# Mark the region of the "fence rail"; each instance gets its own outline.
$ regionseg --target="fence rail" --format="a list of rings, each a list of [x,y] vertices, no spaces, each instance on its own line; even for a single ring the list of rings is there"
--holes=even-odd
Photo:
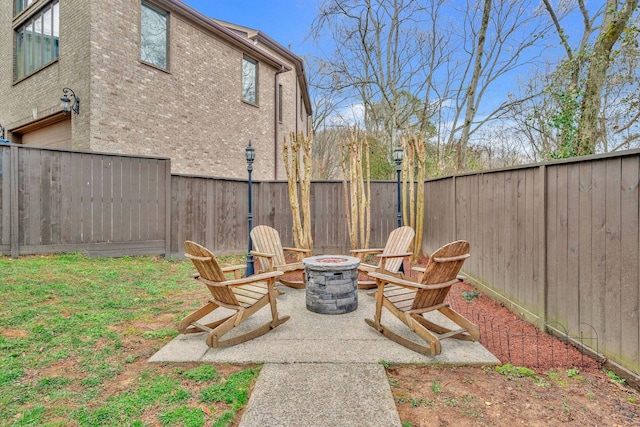
[[[426,181],[424,249],[428,254],[449,241],[463,238],[471,242],[472,256],[465,265],[465,273],[487,292],[542,328],[548,324],[558,324],[569,330],[584,323],[592,327],[579,332],[586,342],[598,335],[599,351],[631,372],[640,373],[640,196],[640,150],[450,177]],[[0,253],[14,256],[52,252],[82,251],[104,255],[141,254],[179,254],[183,240],[196,240],[220,253],[245,253],[248,245],[246,181],[231,180],[170,174],[170,160],[54,150],[0,144]],[[316,253],[345,253],[349,248],[342,182],[314,182],[311,189],[312,231]],[[253,224],[267,224],[279,230],[284,244],[293,245],[291,214],[285,182],[256,182],[254,186]],[[396,223],[395,182],[372,182],[370,247],[382,246]]]

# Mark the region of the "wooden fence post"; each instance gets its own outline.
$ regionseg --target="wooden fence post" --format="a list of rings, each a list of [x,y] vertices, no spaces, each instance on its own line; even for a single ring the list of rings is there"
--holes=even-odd
[[[12,258],[18,258],[20,253],[19,246],[19,221],[18,184],[18,161],[19,157],[18,148],[14,143],[10,147],[10,162],[9,166],[10,186],[10,249]]]
[[[541,202],[538,207],[540,210],[539,215],[541,222],[538,239],[539,255],[538,266],[540,277],[539,296],[542,306],[539,315],[539,327],[542,331],[546,330],[545,325],[547,321],[548,307],[547,253],[547,229],[548,217],[547,206],[548,202],[547,179],[547,172],[546,167],[543,163],[539,168],[539,174],[541,182]]]
[[[171,159],[164,160],[165,170],[165,192],[164,196],[165,200],[165,251],[164,258],[171,258],[171,228],[172,220],[171,216],[172,210],[172,187],[171,164]]]

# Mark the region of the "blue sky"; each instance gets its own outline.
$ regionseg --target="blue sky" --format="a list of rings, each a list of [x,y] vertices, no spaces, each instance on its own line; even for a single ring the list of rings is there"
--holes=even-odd
[[[317,0],[183,0],[183,2],[201,13],[210,17],[234,23],[262,31],[285,47],[289,47],[295,53],[300,56],[310,53],[312,49],[312,42],[304,43],[304,39],[317,12]]]

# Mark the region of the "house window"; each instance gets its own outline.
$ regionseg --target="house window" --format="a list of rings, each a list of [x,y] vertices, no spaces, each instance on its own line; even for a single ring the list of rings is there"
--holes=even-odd
[[[278,90],[278,119],[281,124],[283,120],[283,87],[280,83]]]
[[[243,101],[257,105],[258,101],[257,92],[258,63],[254,60],[245,56],[242,63],[242,97]]]
[[[140,57],[142,61],[156,66],[163,69],[167,69],[168,49],[168,13],[151,6],[143,2],[141,9],[141,27],[140,32],[141,42]]]
[[[15,9],[16,15],[23,11],[25,9],[30,5],[36,1],[37,0],[15,0]]]
[[[59,1],[54,1],[49,3],[41,9],[36,11],[19,27],[15,30],[15,79],[18,80],[35,72],[55,60],[59,57]],[[28,5],[28,1],[23,1],[19,5]]]
[[[300,100],[300,104],[299,102],[300,108],[300,119],[303,119],[304,115],[303,114],[304,109],[303,111],[304,106],[303,102],[303,98],[301,95]]]

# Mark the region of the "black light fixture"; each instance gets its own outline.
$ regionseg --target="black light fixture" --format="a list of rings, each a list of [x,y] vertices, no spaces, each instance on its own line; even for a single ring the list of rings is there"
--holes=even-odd
[[[63,88],[63,95],[60,100],[61,100],[61,106],[62,110],[65,114],[71,111],[76,114],[79,114],[80,105],[80,101],[79,97],[75,94],[73,90],[67,87]],[[69,96],[69,92],[73,99],[73,103],[71,103]]]
[[[255,159],[255,150],[249,139],[249,143],[245,150],[245,158],[247,162],[248,180],[248,231],[249,235],[248,242],[248,250],[245,275],[248,277],[254,274],[254,261],[252,253],[252,243],[250,234],[252,229],[252,179],[253,163]]]
[[[401,176],[402,164],[404,156],[404,150],[398,146],[393,151],[393,158],[396,164],[397,178],[397,202],[398,200],[397,223],[398,227],[402,227],[402,218],[401,205],[402,207],[401,198]]]

